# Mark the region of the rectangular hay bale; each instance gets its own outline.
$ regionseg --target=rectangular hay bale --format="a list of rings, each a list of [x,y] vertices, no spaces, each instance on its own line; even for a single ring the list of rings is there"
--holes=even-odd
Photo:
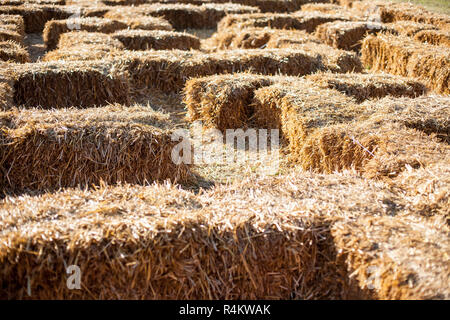
[[[13,41],[2,41],[4,42],[0,42],[0,60],[5,61],[7,61],[19,63],[23,63],[30,62],[30,57],[28,52],[24,47],[17,43]]]
[[[86,107],[101,106],[110,103],[115,103],[128,104],[129,89],[127,79],[123,74],[114,70],[111,64],[105,61],[99,62],[48,62],[20,65],[24,67],[14,69],[14,100],[17,105],[22,105],[26,107],[61,108],[76,106],[79,107]]]
[[[423,30],[415,34],[414,39],[421,42],[430,44],[438,46],[443,46],[450,47],[450,31],[446,32],[445,31],[433,30]]]
[[[450,49],[443,46],[434,46],[417,42],[405,37],[380,34],[376,36],[369,36],[364,39],[362,46],[362,61],[365,66],[369,67],[374,71],[382,71],[398,75],[409,77],[414,77],[424,81],[431,88],[437,93],[450,94]]]
[[[182,181],[188,177],[188,165],[183,163],[176,165],[171,158],[172,147],[177,143],[171,139],[168,116],[154,111],[150,107],[140,106],[129,107],[118,105],[112,105],[102,108],[45,110],[37,109],[20,110],[16,109],[6,112],[0,113],[0,117],[6,125],[2,125],[1,146],[2,159],[1,166],[3,172],[1,184],[2,192],[19,193],[29,191],[44,191],[77,186],[88,187],[101,184],[132,183],[141,184],[169,179],[173,181]]]

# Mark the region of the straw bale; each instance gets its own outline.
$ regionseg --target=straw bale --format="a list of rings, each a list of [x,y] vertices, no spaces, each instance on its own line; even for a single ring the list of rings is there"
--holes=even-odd
[[[441,14],[429,11],[424,8],[424,7],[411,4],[412,3],[396,3],[388,6],[384,6],[380,7],[380,13],[381,21],[385,23],[388,22],[393,22],[401,20],[406,20],[413,21],[421,23],[431,24],[435,26],[442,27],[450,24],[450,17],[445,14]]]
[[[77,189],[36,196],[7,197],[0,205],[0,226],[1,298],[58,299],[282,299],[415,298],[449,298],[448,277],[448,226],[438,220],[431,222],[413,213],[409,202],[383,185],[349,174],[324,175],[302,172],[286,176],[247,180],[196,194],[182,190],[170,184],[146,186],[125,185],[86,190]],[[68,290],[66,267],[72,263],[81,267],[83,288],[79,290]],[[357,282],[352,281],[352,273],[356,276]],[[380,281],[369,286],[374,279]]]
[[[55,190],[62,188],[79,186],[89,187],[103,183],[112,184],[123,182],[142,184],[153,181],[169,179],[173,181],[186,179],[188,175],[188,166],[184,164],[176,165],[171,158],[172,149],[175,145],[168,130],[168,117],[143,106],[125,107],[118,104],[102,108],[46,110],[36,109],[21,110],[16,109],[0,114],[3,124],[1,141],[2,149],[2,161],[1,166],[5,173],[2,177],[2,191],[16,193]]]
[[[13,41],[3,41],[5,42],[0,42],[0,60],[13,62],[22,63],[30,62],[30,57],[28,51],[23,47],[19,44]]]
[[[0,5],[16,5],[31,4],[50,5],[61,5],[61,6],[66,4],[66,0],[0,0]]]
[[[280,37],[274,41],[270,41],[266,44],[268,49],[272,48],[296,50],[301,50],[307,52],[305,53],[316,55],[319,59],[322,66],[322,70],[328,70],[339,73],[356,72],[361,72],[363,68],[361,61],[357,53],[354,52],[337,49],[324,44],[319,44],[312,42],[304,42],[289,38]]]
[[[424,84],[416,80],[388,74],[374,74],[352,73],[344,74],[322,73],[312,75],[305,77],[315,85],[322,88],[334,89],[354,98],[360,103],[368,99],[372,99],[381,98],[386,96],[397,97],[407,97],[414,98],[425,94],[427,90]]]
[[[370,22],[355,22],[351,21],[341,22],[332,22],[319,25],[316,30],[315,35],[329,45],[339,49],[359,51],[361,47],[361,42],[367,34],[375,34],[379,32],[389,30],[383,24]]]
[[[158,17],[136,17],[132,18],[128,18],[118,19],[118,20],[126,24],[130,29],[151,30],[161,30],[172,31],[173,29],[172,25],[166,20],[162,18]]]
[[[328,222],[321,221],[320,216],[340,216],[348,213],[365,215],[385,212],[381,200],[392,195],[378,187],[356,177],[333,176],[329,178],[303,173],[295,176],[244,182],[234,186],[218,187],[211,191],[196,195],[169,185],[103,187],[96,190],[69,190],[37,197],[7,198],[1,205],[1,245],[0,249],[2,298],[27,298],[26,283],[28,277],[32,299],[58,298],[141,299],[334,299],[351,298],[354,291],[360,293],[352,297],[365,297],[354,286],[346,270],[347,266],[337,260]],[[89,290],[67,290],[65,264],[77,264],[82,269],[82,283]],[[336,206],[334,199],[342,199],[342,205]],[[31,211],[40,213],[37,218]]]
[[[227,49],[253,49],[264,48],[270,41],[271,43],[278,42],[286,42],[290,40],[295,43],[300,43],[311,42],[320,43],[320,41],[303,30],[284,30],[265,28],[247,28],[243,29],[231,27],[216,33],[212,36],[211,43],[215,48],[220,50]]]
[[[109,103],[119,103],[126,104],[128,100],[129,89],[126,75],[114,69],[112,65],[106,61],[96,62],[71,62],[59,61],[61,62],[37,63],[20,65],[20,68],[15,68],[14,80],[14,101],[19,105],[23,105],[27,107],[58,108],[70,107],[74,106],[81,107],[85,107],[100,106]]]
[[[63,6],[45,5],[24,5],[20,6],[0,6],[0,14],[15,15],[19,15],[23,17],[25,25],[25,33],[38,33],[42,32],[47,21],[54,19],[66,19],[73,15],[73,12],[67,8]]]
[[[450,32],[441,31],[435,30],[425,30],[418,32],[414,37],[415,40],[426,43],[439,46],[441,45],[443,46],[450,47]]]
[[[189,50],[193,49],[198,50],[200,47],[200,39],[190,34],[170,31],[156,30],[151,31],[145,30],[122,30],[113,34],[112,38],[120,41],[127,50],[147,50],[151,49],[156,50],[168,50],[172,49],[185,50]]]
[[[6,76],[1,74],[2,71],[0,71],[0,110],[6,110],[12,108],[13,104],[13,92],[12,84],[8,79]],[[1,70],[6,70],[6,67],[4,62],[0,61],[0,66]]]
[[[211,5],[207,4],[199,6],[188,4],[173,3],[169,4],[161,4],[152,4],[126,8],[120,7],[110,10],[104,17],[114,19],[134,18],[138,16],[150,16],[161,17],[168,21],[175,29],[180,30],[191,28],[197,29],[204,28],[215,28],[219,20],[229,14],[249,13],[260,12],[257,8],[230,3],[218,4]]]
[[[121,57],[124,52],[120,49],[115,48],[108,45],[102,44],[81,44],[68,47],[65,47],[47,52],[41,60],[45,62],[62,60],[67,61],[78,61],[101,60],[107,60],[116,58]]]
[[[79,26],[79,30],[87,31],[91,32],[110,33],[123,29],[127,29],[127,25],[125,23],[118,21],[109,19],[92,17],[90,18],[75,18],[64,20],[53,20],[46,23],[43,36],[44,36],[44,41],[48,49],[53,49],[57,46],[59,39],[60,35],[66,32],[70,32],[69,23],[73,25]]]
[[[0,24],[0,40],[1,42],[8,41],[13,41],[17,43],[22,44],[23,42],[23,35],[20,34],[16,31],[12,30],[6,26],[1,26]]]
[[[189,121],[202,120],[202,125],[206,127],[213,127],[223,131],[227,129],[242,128],[246,127],[254,112],[251,106],[253,96],[253,92],[259,88],[270,85],[277,81],[278,77],[248,74],[219,75],[215,75],[207,77],[191,79],[187,81],[183,92],[184,96],[184,102],[187,108]]]
[[[430,24],[418,23],[419,22],[409,21],[397,21],[393,23],[389,23],[385,24],[389,29],[393,30],[399,35],[401,35],[411,37],[418,33],[419,32],[425,30],[437,30],[438,28]]]
[[[380,34],[376,36],[369,36],[364,39],[362,46],[362,61],[364,65],[369,67],[375,71],[383,71],[398,75],[410,77],[415,77],[424,81],[430,87],[438,93],[450,94],[450,86],[449,82],[450,76],[450,49],[446,47],[423,44],[401,36],[397,37],[389,34],[383,35]]]
[[[301,11],[306,12],[320,12],[334,14],[342,14],[347,12],[345,8],[342,6],[332,3],[308,3],[301,6]]]
[[[258,50],[233,50],[207,54],[192,52],[172,50],[173,51],[143,52],[135,51],[125,55],[116,63],[129,73],[132,87],[137,90],[144,88],[155,88],[165,92],[181,90],[184,86],[185,81],[194,77],[249,71],[256,73],[267,75],[281,74],[298,76],[313,73],[323,68],[319,55],[301,50],[293,50],[285,49],[281,50],[273,49]]]
[[[253,27],[260,28],[269,27],[275,29],[289,29],[304,30],[310,33],[314,32],[317,26],[324,23],[334,21],[349,21],[353,20],[350,16],[335,14],[329,14],[318,12],[298,12],[291,14],[284,14],[280,13],[276,14],[270,13],[241,14],[237,15],[228,15],[219,22],[217,26],[219,33],[230,27],[236,27],[240,28]]]
[[[16,27],[17,28],[16,30],[19,34],[24,35],[25,33],[25,28],[24,19],[19,15],[6,15],[0,14],[0,26],[4,27],[6,25],[12,25]]]
[[[98,32],[76,31],[72,31],[60,35],[57,48],[66,48],[75,46],[90,45],[102,45],[118,49],[124,49],[123,45],[120,41],[115,39],[109,34],[102,33]]]
[[[394,216],[372,217],[363,216],[355,219],[345,219],[336,223],[332,228],[332,234],[336,242],[336,247],[349,266],[349,270],[355,277],[362,288],[369,288],[377,293],[378,299],[449,299],[449,288],[450,272],[448,266],[449,262],[450,242],[448,238],[449,226],[443,221],[430,222],[425,219],[416,217],[398,217]]]

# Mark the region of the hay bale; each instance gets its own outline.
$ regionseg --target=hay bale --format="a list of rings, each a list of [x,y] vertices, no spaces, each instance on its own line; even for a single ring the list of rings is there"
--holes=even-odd
[[[437,30],[422,30],[424,31],[419,31],[414,37],[414,39],[421,42],[439,46],[443,46],[450,47],[450,32],[441,31]]]
[[[127,50],[168,50],[172,49],[185,50],[192,50],[190,49],[198,50],[200,47],[200,39],[190,34],[170,31],[155,30],[151,31],[145,30],[122,30],[113,34],[112,38],[121,42]]]
[[[1,184],[3,192],[44,191],[76,186],[89,187],[103,183],[112,184],[123,182],[142,184],[157,180],[162,181],[168,179],[174,181],[186,179],[188,175],[188,166],[184,164],[176,165],[171,159],[171,152],[176,143],[171,140],[171,134],[168,130],[168,116],[155,112],[151,108],[142,106],[126,107],[119,105],[113,105],[98,109],[64,109],[47,111],[38,109],[22,110],[16,109],[0,114],[3,123],[1,140],[2,150],[2,161],[1,166],[4,173]]]
[[[380,15],[381,21],[385,23],[389,22],[393,22],[401,20],[405,20],[429,24],[440,27],[443,27],[450,24],[450,18],[448,15],[442,14],[437,13],[426,10],[424,7],[415,5],[408,3],[398,3],[380,7]]]
[[[0,26],[4,27],[6,25],[11,25],[16,27],[16,31],[23,36],[25,35],[25,28],[24,19],[19,15],[2,15],[4,14],[0,15]]]
[[[319,12],[333,14],[343,14],[347,13],[346,9],[342,6],[332,3],[317,3],[313,2],[315,3],[308,3],[301,6],[301,11],[304,12]]]
[[[76,26],[80,30],[92,32],[108,33],[112,33],[119,30],[127,28],[126,24],[122,22],[114,20],[101,18],[71,18],[73,19],[61,20],[53,20],[46,23],[43,34],[45,43],[48,49],[54,49],[57,45],[61,34],[72,31],[72,29],[68,26]]]
[[[243,128],[247,126],[254,112],[251,105],[253,96],[253,92],[259,88],[271,85],[278,80],[278,77],[248,74],[219,75],[215,75],[207,77],[191,79],[187,81],[183,92],[184,96],[184,102],[188,111],[187,117],[189,121],[202,120],[202,126],[216,128],[223,131],[227,129]]]
[[[13,41],[6,41],[4,42],[0,42],[0,60],[13,62],[22,63],[30,62],[30,57],[28,51],[23,47],[19,44]]]
[[[169,185],[103,187],[96,190],[69,190],[37,197],[7,198],[2,203],[0,217],[11,217],[1,220],[0,257],[2,269],[0,281],[2,287],[1,298],[26,298],[27,278],[33,299],[80,299],[84,298],[123,299],[330,299],[363,298],[365,293],[357,289],[346,271],[347,265],[336,259],[336,253],[330,233],[331,223],[321,217],[358,216],[384,214],[383,199],[394,197],[392,193],[354,176],[322,176],[304,173],[286,177],[243,182],[232,186],[221,186],[197,195]],[[82,269],[82,284],[90,290],[68,290],[66,283],[66,265],[76,264]],[[339,207],[334,203],[335,199],[343,200]]]
[[[102,33],[98,32],[76,31],[72,31],[60,35],[57,48],[61,49],[75,46],[92,45],[101,45],[106,46],[117,49],[124,49],[123,45],[120,41],[115,39],[109,34]]]
[[[273,41],[269,41],[266,46],[268,49],[272,48],[296,50],[302,50],[309,54],[312,54],[318,57],[322,66],[321,70],[328,70],[339,73],[356,72],[360,72],[364,69],[357,53],[333,48],[324,44],[319,44],[312,42],[303,42],[282,37]]]
[[[442,46],[440,47],[419,43],[402,36],[397,37],[389,34],[383,35],[379,34],[378,36],[369,36],[364,39],[362,46],[362,63],[375,71],[383,71],[394,74],[409,77],[414,77],[422,80],[437,93],[450,94],[450,86],[449,82],[450,76],[450,49]]]
[[[165,92],[181,90],[184,86],[185,81],[190,78],[204,76],[248,71],[268,75],[282,74],[298,76],[313,73],[323,68],[319,55],[299,50],[288,50],[267,49],[265,50],[235,50],[206,54],[194,52],[179,51],[137,52],[129,52],[117,61],[118,66],[129,73],[132,87],[137,90],[145,88],[155,88]]]
[[[65,47],[47,52],[43,57],[42,61],[46,62],[55,61],[86,61],[105,60],[110,60],[122,56],[123,50],[112,47],[108,45],[100,44],[82,44],[68,47]]]
[[[214,34],[209,41],[212,47],[214,47],[219,50],[230,49],[257,49],[266,47],[268,43],[281,42],[286,42],[290,40],[295,43],[302,43],[311,42],[320,43],[320,41],[311,35],[302,30],[284,30],[265,28],[247,28],[243,29],[237,28],[228,28]],[[273,48],[277,47],[272,45]]]
[[[388,31],[387,27],[380,23],[362,22],[350,22],[333,22],[322,24],[318,26],[315,35],[329,45],[339,49],[359,51],[361,47],[361,42],[367,34],[375,34],[382,31]]]
[[[26,4],[31,4],[50,5],[58,5],[62,6],[66,4],[66,0],[18,0],[0,0],[0,4],[3,5],[11,5],[16,6]]]
[[[132,18],[128,18],[118,19],[118,20],[126,24],[130,29],[149,30],[161,30],[172,31],[173,29],[172,25],[166,20],[162,18],[158,17],[136,17]]]
[[[124,104],[128,103],[128,95],[129,93],[127,79],[124,75],[119,72],[115,71],[111,64],[106,61],[98,62],[62,62],[25,64],[20,68],[16,68],[14,76],[14,100],[17,105],[23,105],[27,107],[58,108],[62,108],[75,106],[80,107],[86,107],[101,106],[110,103],[119,103]]]
[[[317,26],[324,23],[334,21],[350,21],[353,19],[349,16],[341,15],[328,14],[317,12],[299,12],[292,14],[276,14],[260,13],[252,14],[228,15],[219,22],[217,26],[219,33],[230,27],[245,28],[249,27],[260,28],[269,27],[275,29],[289,29],[304,30],[310,33],[315,31]]]
[[[418,23],[419,22],[409,21],[396,21],[398,22],[384,24],[390,29],[396,32],[396,34],[404,36],[412,37],[419,32],[423,30],[437,30],[438,28],[430,24]]]
[[[449,295],[447,283],[450,278],[448,267],[448,253],[450,249],[450,243],[447,236],[449,229],[445,221],[439,220],[435,222],[427,221],[427,219],[407,216],[398,217],[394,216],[364,217],[344,219],[336,223],[332,228],[332,234],[336,242],[336,248],[349,267],[349,272],[353,274],[362,288],[367,288],[376,293],[379,299],[448,299]],[[393,201],[394,209],[397,204]]]
[[[12,85],[7,76],[1,72],[7,69],[6,65],[7,64],[1,61],[0,62],[0,95],[0,110],[6,110],[12,108],[13,104],[13,90]]]
[[[19,15],[23,17],[25,25],[25,33],[39,33],[43,31],[45,24],[49,21],[53,19],[66,19],[70,17],[74,13],[62,6],[46,5],[24,5],[20,6],[0,6],[0,14],[13,15]]]
[[[160,3],[124,8],[120,7],[110,10],[104,17],[114,19],[129,19],[138,17],[149,16],[161,17],[168,21],[177,30],[183,30],[191,28],[195,29],[206,28],[215,28],[219,20],[228,14],[249,13],[260,12],[257,8],[228,3],[224,4],[206,4],[199,6],[188,4],[158,4]]]
[[[307,80],[312,82],[316,86],[323,88],[334,89],[339,91],[348,96],[354,97],[358,103],[362,102],[369,99],[375,99],[387,96],[396,97],[407,97],[414,98],[425,94],[427,90],[424,84],[416,80],[388,74],[372,74],[352,73],[344,74],[322,73],[306,76]]]
[[[13,41],[17,43],[22,44],[23,42],[23,36],[16,31],[10,29],[6,26],[0,26],[0,40],[1,42],[8,41]]]

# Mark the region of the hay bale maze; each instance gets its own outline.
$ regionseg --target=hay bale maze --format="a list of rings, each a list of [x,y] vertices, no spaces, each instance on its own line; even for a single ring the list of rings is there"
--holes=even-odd
[[[242,299],[450,299],[450,201],[450,16],[410,4],[381,1],[239,0],[103,0],[99,2],[62,0],[5,0],[0,2],[0,299]],[[81,268],[81,288],[72,291],[67,285],[69,264]]]

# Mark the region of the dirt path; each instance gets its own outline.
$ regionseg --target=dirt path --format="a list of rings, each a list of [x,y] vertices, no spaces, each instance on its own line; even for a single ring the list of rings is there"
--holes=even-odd
[[[43,39],[43,37],[41,33],[35,33],[33,34],[26,34],[25,36],[24,43],[30,55],[31,61],[34,62],[38,61],[39,59],[45,55],[46,51],[45,45]]]

